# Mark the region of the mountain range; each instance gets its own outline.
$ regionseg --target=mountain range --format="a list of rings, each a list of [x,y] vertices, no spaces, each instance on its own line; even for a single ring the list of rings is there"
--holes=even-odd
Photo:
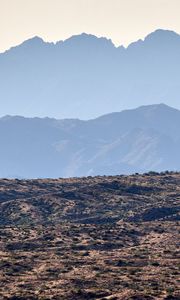
[[[35,37],[24,42],[20,45],[0,54],[0,84],[1,116],[8,114],[13,115],[22,115],[28,117],[32,116],[60,118],[79,118],[86,120],[115,111],[120,111],[124,109],[131,109],[143,105],[149,105],[155,103],[163,103],[180,109],[180,85],[179,81],[180,69],[180,35],[172,31],[164,30],[159,29],[147,36],[144,40],[140,40],[129,45],[127,48],[122,47],[115,47],[111,40],[84,33],[56,43],[57,44],[44,42],[41,38]]]
[[[97,118],[88,120],[70,119],[38,118],[28,118],[17,116],[7,116],[0,118],[0,135],[1,139],[0,156],[0,177],[34,178],[53,177],[65,177],[128,174],[137,172],[141,173],[151,171],[180,170],[180,163],[179,159],[180,147],[180,111],[163,104],[156,104],[119,112],[107,114]]]

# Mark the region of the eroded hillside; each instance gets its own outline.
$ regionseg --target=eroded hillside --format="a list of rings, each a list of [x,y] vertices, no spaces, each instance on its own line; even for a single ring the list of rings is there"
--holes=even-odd
[[[78,178],[66,179],[18,180],[0,179],[0,299],[130,299],[179,299],[178,283],[179,273],[178,265],[179,261],[178,245],[180,185],[180,173],[168,173],[160,174],[152,173],[144,175]]]

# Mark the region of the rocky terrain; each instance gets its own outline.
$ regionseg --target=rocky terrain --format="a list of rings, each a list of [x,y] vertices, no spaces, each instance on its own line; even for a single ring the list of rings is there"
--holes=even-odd
[[[161,300],[180,299],[179,282],[179,256],[178,247],[180,211],[180,173],[156,173],[152,172],[143,175],[119,176],[105,176],[64,179],[14,180],[0,179],[0,299],[22,300],[27,299],[37,300],[54,299],[93,299],[130,300],[157,299]]]

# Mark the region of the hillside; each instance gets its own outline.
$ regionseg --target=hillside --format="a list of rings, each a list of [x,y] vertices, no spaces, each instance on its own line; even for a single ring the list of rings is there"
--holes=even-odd
[[[179,159],[180,147],[180,111],[163,104],[144,106],[135,109],[108,114],[88,121],[84,121],[77,119],[65,119],[60,120],[49,118],[27,118],[16,116],[7,116],[0,119],[0,134],[1,138],[0,157],[0,177],[16,178],[41,178],[52,177],[50,178],[63,177],[105,175],[128,174],[139,172],[172,170],[176,171],[180,170],[180,163]]]
[[[180,35],[172,31],[164,30],[157,30],[148,35],[144,40],[139,40],[125,48],[123,46],[119,47],[115,47],[111,41],[105,38],[97,38],[96,36],[85,34],[74,36],[64,41],[57,42],[56,44],[44,42],[41,38],[37,37],[30,39],[0,55],[0,82],[1,116],[8,114],[14,115],[33,116],[37,116],[41,117],[48,116],[58,118],[67,118],[71,117],[76,118],[87,119],[94,118],[100,115],[109,113],[113,111],[120,111],[126,108],[134,108],[141,105],[146,105],[162,102],[180,109],[179,99],[180,95],[179,73],[180,67]]]
[[[17,180],[0,179],[0,251],[1,255],[0,266],[0,299],[18,300],[29,299],[35,300],[56,299],[90,299],[151,300],[156,299],[163,300],[178,300],[180,296],[178,289],[178,271],[179,255],[178,251],[180,210],[179,202],[180,194],[180,173],[165,173],[161,174],[151,173],[142,175],[76,178],[62,179]]]

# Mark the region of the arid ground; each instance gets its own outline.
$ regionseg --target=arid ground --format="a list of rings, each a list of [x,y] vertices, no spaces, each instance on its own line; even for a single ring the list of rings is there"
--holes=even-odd
[[[179,282],[179,250],[180,173],[165,173],[157,174],[152,172],[143,175],[95,177],[64,179],[15,180],[1,179],[0,184],[0,299],[9,299],[13,300],[34,299],[43,300],[54,299],[102,299],[121,300],[164,299],[168,300],[180,299]]]

